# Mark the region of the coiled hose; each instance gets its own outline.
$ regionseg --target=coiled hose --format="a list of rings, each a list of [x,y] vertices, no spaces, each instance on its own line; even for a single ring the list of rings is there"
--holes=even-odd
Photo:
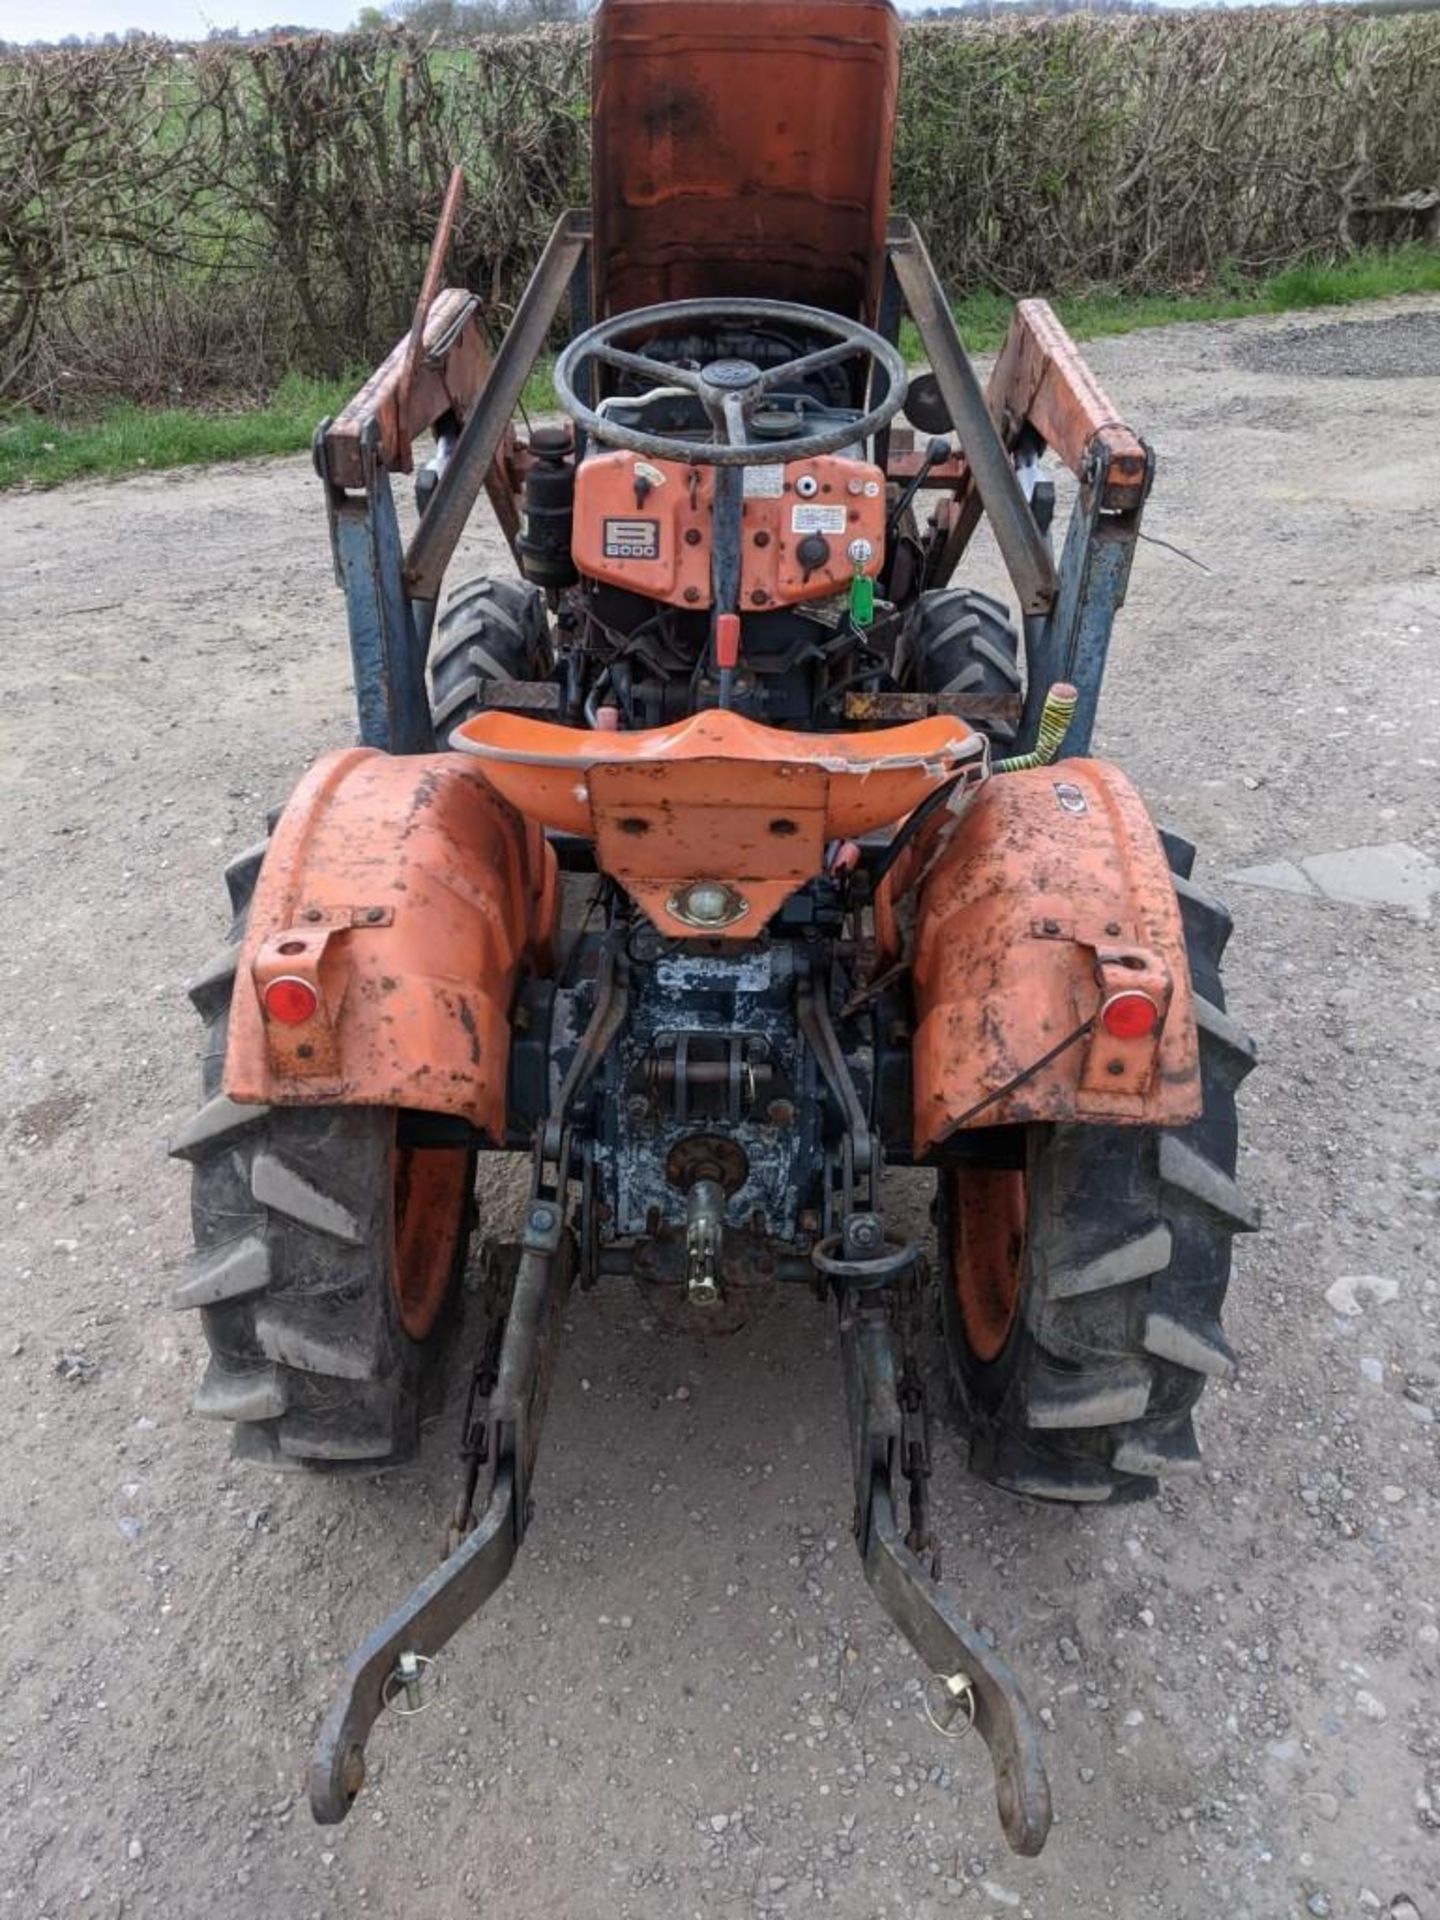
[[[1052,763],[1058,756],[1078,703],[1078,691],[1073,684],[1058,681],[1050,687],[1044,698],[1035,747],[1031,752],[998,760],[993,764],[992,772],[996,774],[1034,769]]]

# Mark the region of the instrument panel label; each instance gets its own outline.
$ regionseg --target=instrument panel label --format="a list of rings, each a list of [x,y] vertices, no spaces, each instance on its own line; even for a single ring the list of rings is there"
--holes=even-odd
[[[847,509],[842,505],[797,504],[793,507],[791,515],[791,531],[797,534],[844,534],[847,524]]]
[[[751,466],[743,469],[742,495],[747,498],[781,498],[784,490],[784,468],[778,465]]]

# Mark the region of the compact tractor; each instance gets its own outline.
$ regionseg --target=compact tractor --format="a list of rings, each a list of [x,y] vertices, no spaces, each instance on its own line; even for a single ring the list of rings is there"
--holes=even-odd
[[[984,1736],[1010,1846],[1037,1852],[1052,1818],[1036,1729],[1011,1670],[937,1577],[927,1377],[941,1352],[973,1471],[1030,1502],[1124,1502],[1197,1465],[1192,1413],[1205,1382],[1234,1365],[1220,1322],[1233,1234],[1256,1223],[1236,1180],[1235,1092],[1255,1049],[1226,1009],[1219,970],[1230,918],[1189,879],[1194,848],[1154,826],[1128,779],[1088,751],[1113,617],[1123,598],[1154,466],[1041,300],[1024,300],[982,389],[919,232],[888,204],[901,35],[887,0],[602,0],[593,27],[593,205],[560,217],[492,359],[477,298],[439,285],[454,182],[411,334],[315,443],[353,655],[360,739],[314,764],[259,844],[230,864],[231,940],[190,991],[206,1025],[202,1104],[174,1146],[193,1166],[196,1247],[177,1304],[198,1311],[212,1355],[195,1403],[255,1462],[379,1467],[414,1448],[422,1377],[454,1338],[453,1294],[471,1253],[477,1153],[527,1153],[531,1182],[518,1236],[477,1250],[484,1316],[460,1437],[463,1482],[444,1560],[352,1657],[311,1763],[313,1813],[338,1822],[363,1786],[365,1744],[384,1704],[415,1705],[436,1652],[507,1577],[532,1516],[538,1441],[568,1289],[637,1281],[697,1327],[735,1325],[757,1293],[798,1282],[838,1315],[860,1556],[873,1592],[933,1677],[933,1718]],[[513,556],[514,572],[443,588],[448,562],[483,493]],[[935,1248],[912,1244],[886,1223],[886,1166],[933,1171]],[[1017,611],[953,578],[983,515],[1009,574]],[[557,419],[520,431],[516,403],[558,330]],[[413,471],[419,515],[403,536],[392,481]],[[913,376],[899,341],[908,314],[927,365]],[[1073,503],[1056,558],[1057,474]]]

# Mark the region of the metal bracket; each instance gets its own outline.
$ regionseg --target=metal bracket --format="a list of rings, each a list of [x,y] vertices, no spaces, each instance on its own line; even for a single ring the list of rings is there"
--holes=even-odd
[[[1035,745],[1045,693],[1058,681],[1075,685],[1080,699],[1065,734],[1066,756],[1079,757],[1089,752],[1115,615],[1125,599],[1153,464],[1153,453],[1146,447],[1146,480],[1135,504],[1119,510],[1106,506],[1109,466],[1104,446],[1096,443],[1087,458],[1067,530],[1060,566],[1058,596],[1045,618],[1026,621],[1027,692],[1015,752],[1028,751]]]
[[[590,215],[571,209],[558,218],[497,353],[486,384],[460,434],[452,456],[410,544],[404,566],[407,589],[415,601],[433,603],[437,598],[443,574],[475,503],[529,375],[544,346],[552,322],[590,245]]]
[[[881,1606],[931,1671],[958,1700],[968,1684],[974,1724],[988,1748],[994,1769],[997,1808],[1008,1845],[1018,1854],[1035,1855],[1043,1848],[1052,1820],[1050,1789],[1040,1753],[1038,1729],[1011,1669],[961,1613],[950,1590],[935,1579],[900,1534],[892,1485],[895,1468],[923,1473],[929,1459],[914,1457],[914,1413],[903,1408],[889,1304],[841,1293],[840,1329],[855,1479],[856,1533],[865,1577]],[[925,1530],[912,1502],[912,1539]]]
[[[435,744],[424,670],[428,633],[422,635],[404,579],[404,553],[389,473],[381,459],[379,425],[372,419],[363,424],[359,447],[364,490],[355,492],[337,486],[324,474],[332,546],[337,577],[344,591],[362,743],[393,753],[430,752]],[[323,457],[323,422],[316,442],[317,464]]]

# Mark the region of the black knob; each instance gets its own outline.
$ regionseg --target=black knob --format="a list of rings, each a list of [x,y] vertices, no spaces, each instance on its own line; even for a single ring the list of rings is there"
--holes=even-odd
[[[571,436],[567,426],[538,426],[530,432],[530,446],[533,453],[540,457],[552,460],[562,458],[571,451]]]
[[[831,550],[828,541],[819,534],[812,533],[802,538],[796,549],[796,556],[805,574],[812,573],[825,565],[830,559]]]

